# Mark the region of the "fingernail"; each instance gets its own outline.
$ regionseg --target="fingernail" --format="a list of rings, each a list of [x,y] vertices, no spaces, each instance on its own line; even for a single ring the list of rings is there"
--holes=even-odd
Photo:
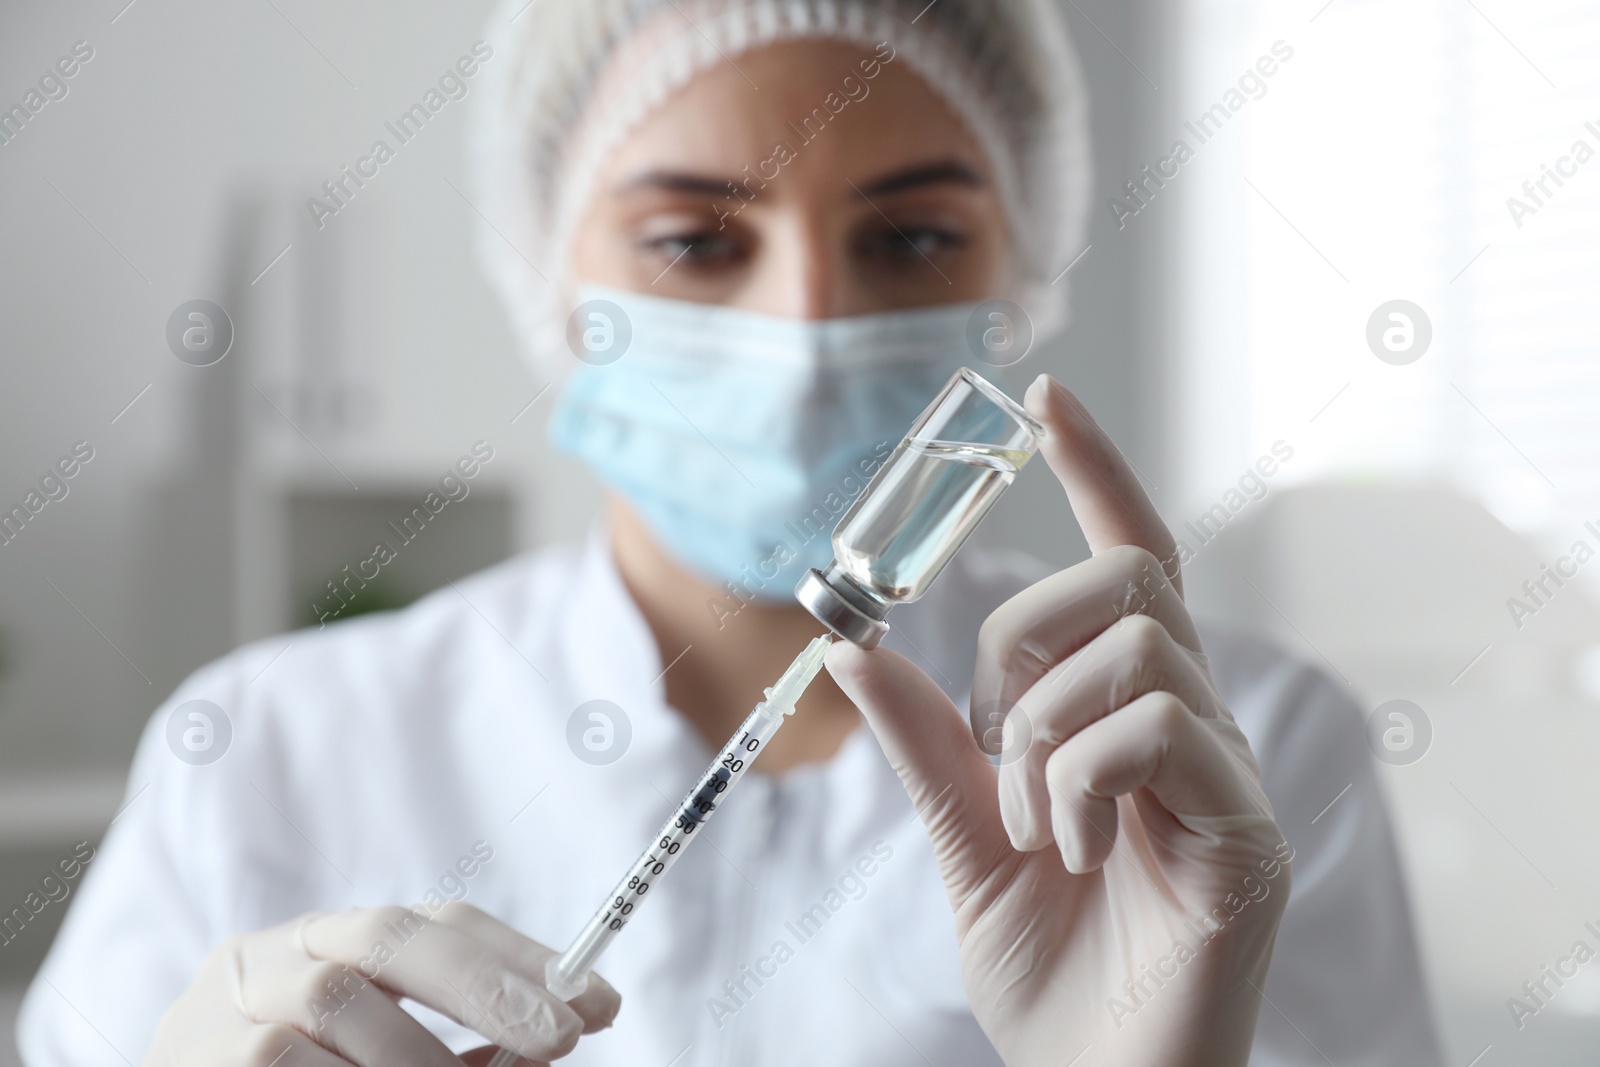
[[[1051,413],[1051,403],[1049,395],[1053,380],[1046,374],[1041,373],[1029,386],[1024,394],[1023,402],[1026,409],[1042,422],[1046,421]],[[1046,433],[1050,427],[1046,424]]]

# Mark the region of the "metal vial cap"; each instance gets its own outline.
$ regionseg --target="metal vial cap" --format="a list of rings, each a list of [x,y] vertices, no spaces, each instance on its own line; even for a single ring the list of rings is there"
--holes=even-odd
[[[800,604],[834,633],[863,649],[873,649],[890,628],[884,620],[890,606],[867,593],[839,567],[835,560],[823,571],[809,569],[796,586],[795,595]]]

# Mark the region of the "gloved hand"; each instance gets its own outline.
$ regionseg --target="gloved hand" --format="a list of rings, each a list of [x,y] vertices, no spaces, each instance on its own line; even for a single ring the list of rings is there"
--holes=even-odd
[[[1180,592],[1174,541],[1113,443],[1069,392],[1044,375],[1027,390],[1026,407],[1048,429],[1041,453],[1065,489],[1094,556],[1027,589],[992,613],[980,633],[970,729],[941,689],[908,660],[887,649],[866,652],[840,641],[828,652],[828,670],[867,717],[931,835],[956,921],[965,987],[975,1016],[1009,1067],[1244,1065],[1249,1057],[1264,979],[1289,888],[1289,850],[1273,818],[1251,750],[1217,691]],[[1002,720],[1010,736],[997,769],[990,759]]]
[[[430,917],[396,906],[312,914],[225,942],[208,957],[192,984],[165,1014],[145,1063],[151,1067],[403,1067],[461,1067],[462,1061],[397,1004],[402,995],[426,1005],[531,1060],[544,1061],[571,1053],[580,1035],[609,1027],[621,1004],[617,992],[594,975],[587,991],[567,1005],[544,990],[545,961],[555,953],[469,905],[449,902]]]

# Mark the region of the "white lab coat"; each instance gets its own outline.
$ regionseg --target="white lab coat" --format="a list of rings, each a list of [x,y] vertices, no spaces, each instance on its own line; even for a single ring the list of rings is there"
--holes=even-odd
[[[585,546],[514,559],[393,612],[254,643],[194,673],[153,717],[133,764],[126,809],[109,831],[20,1014],[19,1045],[29,1067],[86,1067],[140,1062],[162,1015],[219,941],[310,911],[460,896],[547,945],[565,946],[712,754],[664,698],[661,657],[598,532]],[[965,1005],[949,907],[925,836],[871,732],[859,727],[833,759],[772,778],[754,772],[617,941],[599,968],[624,996],[616,1027],[583,1040],[568,1062],[577,1065],[978,1065],[1000,1062]],[[1296,851],[1293,891],[1269,975],[1252,1064],[1431,1064],[1439,1061],[1392,835],[1352,697],[1320,672],[1252,639],[1202,627],[1217,683],[1257,754],[1280,825]],[[889,644],[912,656],[964,706],[979,623],[994,607],[1043,572],[1017,558],[968,550],[921,603],[896,609]],[[195,697],[212,701],[229,715],[234,737],[220,761],[197,767],[174,758],[165,733],[169,710]],[[583,763],[568,745],[568,721],[580,704],[602,698],[623,709],[632,731],[626,755],[608,766]],[[457,1051],[484,1040],[408,1001],[408,1005]]]

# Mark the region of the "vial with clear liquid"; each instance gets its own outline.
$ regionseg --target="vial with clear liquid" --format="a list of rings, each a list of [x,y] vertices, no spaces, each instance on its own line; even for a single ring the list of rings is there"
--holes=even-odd
[[[834,633],[863,648],[873,648],[890,629],[885,618],[894,604],[919,600],[1037,448],[1044,429],[1020,405],[975,372],[964,367],[952,376],[835,527],[832,539],[835,559],[825,570],[809,570],[796,587],[798,600]]]

